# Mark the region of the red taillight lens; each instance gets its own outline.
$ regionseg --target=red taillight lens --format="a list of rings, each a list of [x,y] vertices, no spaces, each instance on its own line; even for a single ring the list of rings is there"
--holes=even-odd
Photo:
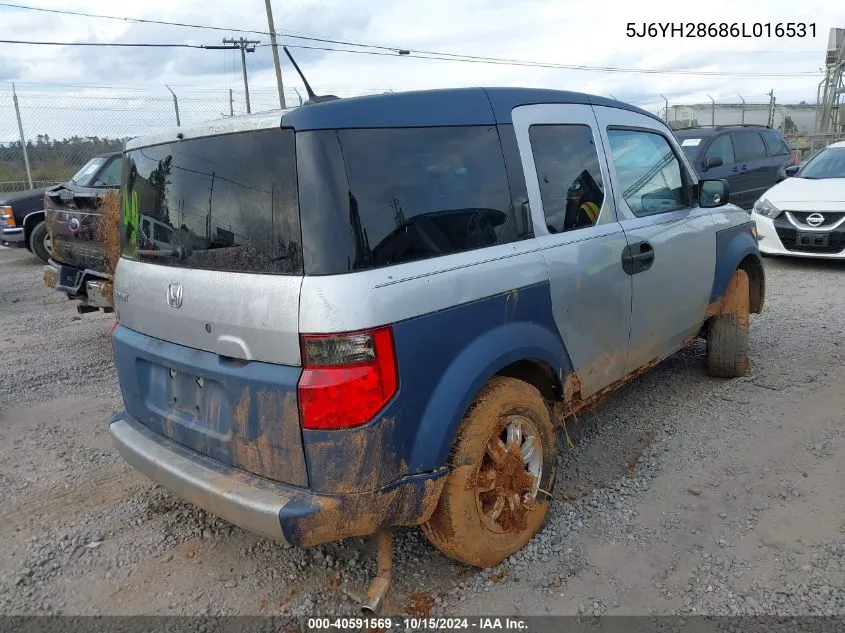
[[[116,320],[111,329],[110,333],[110,337],[112,337],[113,336],[115,331],[119,325],[119,322]]]
[[[355,427],[368,423],[397,391],[398,381],[392,333],[390,326],[369,331],[338,335],[305,335],[301,337],[304,369],[298,385],[298,392],[301,426],[307,429],[334,429]]]

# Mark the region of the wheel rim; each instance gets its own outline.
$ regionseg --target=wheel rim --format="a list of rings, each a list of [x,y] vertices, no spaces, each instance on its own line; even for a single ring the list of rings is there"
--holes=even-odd
[[[536,500],[543,471],[543,454],[540,435],[533,423],[524,415],[510,415],[505,417],[499,431],[492,434],[487,443],[482,461],[477,474],[476,485],[478,508],[485,526],[492,531],[499,533],[520,531],[527,526],[527,516],[536,506]]]
[[[46,251],[50,254],[52,254],[52,239],[51,234],[47,231],[43,240],[43,245]]]

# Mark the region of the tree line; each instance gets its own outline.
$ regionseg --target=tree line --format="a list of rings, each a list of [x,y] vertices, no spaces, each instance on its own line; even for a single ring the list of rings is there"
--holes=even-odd
[[[91,158],[97,155],[121,150],[127,138],[84,137],[76,136],[60,139],[53,138],[46,134],[40,134],[33,140],[28,140],[26,146],[33,181],[63,181],[68,179]],[[26,181],[27,177],[23,153],[20,141],[0,144],[0,181]]]

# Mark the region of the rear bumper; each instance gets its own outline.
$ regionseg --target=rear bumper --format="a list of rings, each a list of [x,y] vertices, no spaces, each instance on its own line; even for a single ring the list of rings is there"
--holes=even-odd
[[[11,227],[9,228],[3,228],[0,234],[0,241],[6,242],[23,243],[24,241],[24,231],[23,227]]]
[[[112,308],[112,281],[101,274],[87,269],[81,269],[63,264],[59,264],[51,260],[43,269],[43,278],[46,286],[65,293],[70,297],[84,300],[85,304],[97,308]]]
[[[316,494],[304,489],[275,482],[220,463],[156,434],[124,412],[110,420],[110,434],[118,451],[126,461],[146,476],[185,500],[241,528],[284,543],[306,547],[355,536],[366,536],[385,526],[418,524],[428,520],[437,505],[447,469],[406,477],[377,491],[339,496]]]

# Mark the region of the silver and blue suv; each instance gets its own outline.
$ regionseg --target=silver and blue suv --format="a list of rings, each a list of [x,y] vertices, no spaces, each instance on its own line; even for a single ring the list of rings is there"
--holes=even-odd
[[[725,181],[700,181],[670,129],[653,115],[624,103],[578,93],[530,89],[479,88],[391,94],[313,104],[280,113],[238,118],[131,141],[124,150],[122,252],[115,279],[116,327],[111,338],[126,410],[111,420],[110,432],[124,459],[174,493],[248,530],[304,547],[391,527],[417,524],[440,551],[473,565],[491,566],[521,548],[541,526],[551,501],[556,461],[553,421],[565,419],[700,335],[707,337],[710,373],[727,378],[747,372],[749,314],[762,310],[765,283],[753,220],[730,203]]]

